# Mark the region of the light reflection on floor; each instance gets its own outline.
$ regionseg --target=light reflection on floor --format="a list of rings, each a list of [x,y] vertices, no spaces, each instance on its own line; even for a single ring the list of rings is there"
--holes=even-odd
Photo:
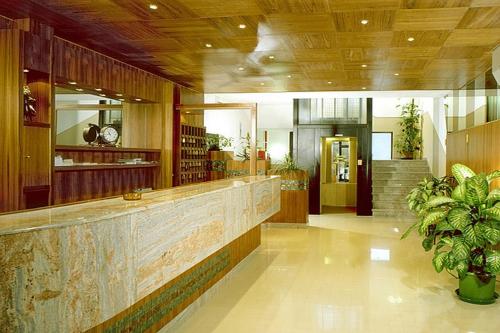
[[[247,333],[380,332],[447,332],[472,332],[479,333],[500,332],[500,302],[494,305],[481,306],[462,303],[453,294],[458,282],[445,273],[436,274],[431,266],[431,254],[424,253],[416,236],[404,241],[399,240],[401,233],[409,226],[410,222],[385,218],[357,217],[350,213],[311,216],[309,227],[301,228],[282,226],[263,229],[261,247],[239,266],[230,279],[222,283],[215,293],[200,307],[164,331],[179,333]]]

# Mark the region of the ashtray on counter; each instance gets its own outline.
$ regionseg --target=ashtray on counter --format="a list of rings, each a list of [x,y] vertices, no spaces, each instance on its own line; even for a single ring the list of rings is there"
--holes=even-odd
[[[130,201],[135,200],[140,200],[142,196],[142,193],[138,192],[129,192],[131,193],[127,193],[123,194],[123,199],[126,200]]]

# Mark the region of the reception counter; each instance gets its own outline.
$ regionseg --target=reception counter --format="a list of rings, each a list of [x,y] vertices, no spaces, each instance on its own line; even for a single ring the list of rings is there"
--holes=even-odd
[[[260,223],[280,210],[280,178],[275,176],[257,176],[217,181],[145,193],[140,201],[125,201],[121,198],[111,198],[70,205],[4,215],[0,215],[0,326],[3,332],[120,332],[124,331],[151,332],[157,331],[221,278],[260,244]]]

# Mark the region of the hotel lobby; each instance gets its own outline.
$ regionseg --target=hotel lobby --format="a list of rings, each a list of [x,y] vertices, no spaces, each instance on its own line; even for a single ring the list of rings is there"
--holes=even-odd
[[[0,0],[0,324],[0,333],[27,332],[147,332],[178,333],[446,332],[491,333],[500,331],[500,63],[500,0],[127,0],[77,1]]]

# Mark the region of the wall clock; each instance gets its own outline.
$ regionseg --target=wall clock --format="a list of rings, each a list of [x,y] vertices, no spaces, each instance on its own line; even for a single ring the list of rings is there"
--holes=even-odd
[[[100,131],[100,138],[102,143],[110,145],[116,145],[117,141],[118,141],[119,135],[118,130],[114,127],[110,125],[108,125],[103,127]]]

